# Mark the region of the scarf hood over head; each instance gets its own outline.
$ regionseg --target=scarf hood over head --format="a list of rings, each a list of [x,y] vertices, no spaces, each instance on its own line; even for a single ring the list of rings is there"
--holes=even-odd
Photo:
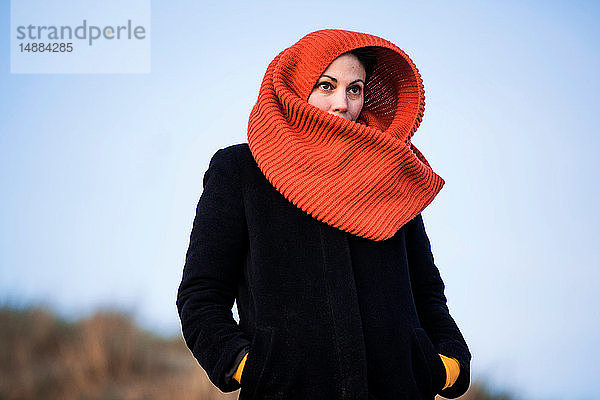
[[[255,161],[269,182],[289,201],[313,217],[329,225],[354,235],[378,241],[390,238],[404,225],[430,204],[444,184],[444,180],[434,172],[425,158],[410,141],[423,117],[425,101],[422,80],[417,68],[408,56],[394,44],[377,36],[344,30],[325,29],[310,33],[288,48],[279,53],[269,65],[262,82],[257,101],[251,112],[248,127],[248,144]],[[355,122],[321,110],[307,102],[312,89],[331,62],[344,53],[360,47],[368,47],[374,52],[377,62],[366,84],[364,103],[361,113]]]

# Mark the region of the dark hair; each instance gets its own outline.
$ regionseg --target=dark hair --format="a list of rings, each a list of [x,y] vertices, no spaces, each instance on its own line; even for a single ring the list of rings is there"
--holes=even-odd
[[[363,66],[366,72],[366,79],[365,83],[368,81],[373,72],[374,68],[377,63],[376,53],[372,47],[360,47],[362,48],[357,48],[347,52],[356,56]]]

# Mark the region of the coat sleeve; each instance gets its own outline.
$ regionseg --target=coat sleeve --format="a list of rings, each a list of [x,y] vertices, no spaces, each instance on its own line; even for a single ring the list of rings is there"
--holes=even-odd
[[[224,392],[228,392],[238,389],[241,385],[232,379],[230,373],[239,353],[250,346],[251,340],[239,327],[233,317],[232,309],[247,247],[247,232],[240,183],[235,166],[235,154],[227,149],[220,149],[212,157],[203,180],[203,190],[197,206],[176,303],[182,326],[182,333],[187,345],[214,385]]]
[[[450,387],[440,392],[441,396],[448,398],[455,398],[465,393],[470,386],[470,365],[471,355],[464,338],[454,320],[450,315],[444,291],[445,287],[438,269],[435,265],[429,240],[426,234],[422,216],[419,214],[406,225],[406,245],[410,271],[412,289],[421,325],[432,341],[438,352],[446,356],[456,358],[460,365],[460,373],[455,383]]]

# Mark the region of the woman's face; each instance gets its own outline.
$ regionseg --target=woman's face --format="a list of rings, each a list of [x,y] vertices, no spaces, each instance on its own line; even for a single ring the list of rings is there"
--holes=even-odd
[[[364,68],[356,56],[347,53],[340,56],[333,61],[323,73],[314,87],[308,99],[308,103],[313,105],[322,110],[334,115],[353,121],[357,119],[362,109],[364,102],[364,92],[366,72]]]

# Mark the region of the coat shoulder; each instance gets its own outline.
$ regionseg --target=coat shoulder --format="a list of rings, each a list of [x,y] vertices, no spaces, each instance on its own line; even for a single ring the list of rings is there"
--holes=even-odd
[[[218,151],[231,157],[233,157],[241,161],[245,160],[249,157],[252,158],[252,156],[248,143],[236,143],[238,144],[233,144],[223,148],[219,149]]]
[[[235,163],[240,175],[247,175],[256,178],[254,174],[261,173],[247,142],[241,143],[233,144],[219,150],[230,162]],[[258,175],[262,175],[262,173]]]
[[[217,150],[212,157],[211,164],[214,162],[221,169],[231,174],[242,183],[246,182],[252,185],[257,185],[261,182],[266,181],[266,179],[259,168],[256,161],[253,156],[247,142],[230,145]]]
[[[249,160],[253,160],[253,158],[247,143],[239,143],[237,144],[233,144],[216,150],[210,158],[210,165],[217,165],[226,170],[238,170],[240,166]]]
[[[216,158],[224,160],[223,162],[231,167],[244,168],[248,168],[248,166],[256,166],[256,163],[250,150],[248,143],[237,143],[219,149],[214,153],[213,158]]]

